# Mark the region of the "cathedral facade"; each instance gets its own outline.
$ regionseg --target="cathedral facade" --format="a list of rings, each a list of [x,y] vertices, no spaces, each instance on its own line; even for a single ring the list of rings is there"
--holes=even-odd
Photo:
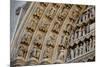
[[[30,5],[28,4],[29,7],[28,7],[26,12],[22,18],[21,16],[22,20],[18,22],[21,24],[19,24],[15,34],[11,40],[11,49],[10,53],[11,57],[10,56],[11,61],[11,65],[12,67],[21,66],[25,66],[45,64],[55,64],[70,63],[89,62],[95,61],[95,6],[93,5],[83,5],[69,4],[57,3],[31,2]],[[27,8],[27,3],[26,6]]]

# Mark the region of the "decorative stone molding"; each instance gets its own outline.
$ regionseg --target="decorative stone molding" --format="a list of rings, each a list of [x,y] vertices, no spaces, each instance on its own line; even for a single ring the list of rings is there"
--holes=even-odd
[[[62,63],[79,62],[83,62],[90,61],[94,60],[95,54],[95,16],[95,9],[93,5],[91,8],[87,9],[87,5],[81,5],[67,4],[45,3],[42,2],[38,3],[38,2],[34,4],[34,9],[32,4],[30,7],[29,6],[30,10],[26,16],[28,16],[22,20],[23,23],[17,32],[12,43],[13,47],[10,47],[15,49],[14,52],[12,48],[12,53],[13,51],[12,56],[14,55],[14,59],[15,60],[11,59],[11,64],[13,61],[13,65],[17,66],[18,65],[28,65],[47,64],[53,64]],[[15,47],[16,45],[16,49]],[[31,15],[28,15],[29,14]]]

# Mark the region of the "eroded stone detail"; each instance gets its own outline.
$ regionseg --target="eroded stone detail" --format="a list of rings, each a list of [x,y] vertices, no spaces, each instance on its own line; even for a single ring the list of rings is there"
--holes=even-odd
[[[21,61],[19,62],[23,61],[22,65],[26,64],[24,65],[44,64],[59,63],[64,63],[79,62],[94,61],[95,59],[95,7],[91,5],[92,6],[85,5],[81,5],[67,4],[45,3],[42,2],[34,4],[36,5],[35,8],[34,8],[30,6],[34,10],[32,14],[31,12],[30,19],[27,19],[28,17],[24,20],[27,20],[27,22],[23,22],[26,24],[22,27],[24,28],[19,33],[19,35],[15,34],[19,37],[17,38],[14,44],[19,46],[16,49],[15,53],[16,57],[14,59],[18,61],[16,62],[17,66],[22,64],[17,63],[18,62]],[[13,61],[15,60],[10,60]]]

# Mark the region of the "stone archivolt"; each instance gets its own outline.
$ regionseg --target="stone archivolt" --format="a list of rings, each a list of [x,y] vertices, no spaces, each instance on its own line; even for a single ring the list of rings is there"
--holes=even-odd
[[[30,7],[30,9],[34,9],[34,10],[31,15],[30,11],[29,13],[26,14],[30,14],[30,16],[28,16],[27,22],[24,22],[25,24],[23,28],[24,29],[19,29],[22,31],[17,33],[20,33],[15,35],[19,37],[17,38],[15,38],[14,42],[11,44],[15,45],[19,45],[16,47],[16,51],[12,51],[12,57],[11,61],[12,65],[16,66],[21,65],[28,65],[41,64],[64,63],[75,62],[92,61],[93,58],[93,62],[94,60],[95,56],[94,52],[95,48],[95,7],[93,6],[83,5],[65,4],[46,3],[39,2],[41,3],[34,3],[34,6],[32,2]],[[89,57],[92,53],[93,57],[92,59],[90,58]],[[90,59],[88,60],[84,60],[85,58]],[[12,46],[11,48],[13,48]],[[33,7],[35,8],[32,8]]]

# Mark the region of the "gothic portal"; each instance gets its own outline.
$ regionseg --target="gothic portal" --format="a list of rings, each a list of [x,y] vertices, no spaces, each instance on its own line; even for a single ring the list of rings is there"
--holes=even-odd
[[[18,25],[16,26],[16,30],[14,33],[14,35],[11,40],[11,62],[11,66],[13,67],[27,65],[32,65],[49,64],[53,64],[70,63],[89,62],[95,61],[95,6],[93,5],[82,5],[72,4],[56,3],[32,2],[28,2],[22,7],[18,8],[16,13],[17,15],[21,14],[19,19],[16,21],[18,21]]]

